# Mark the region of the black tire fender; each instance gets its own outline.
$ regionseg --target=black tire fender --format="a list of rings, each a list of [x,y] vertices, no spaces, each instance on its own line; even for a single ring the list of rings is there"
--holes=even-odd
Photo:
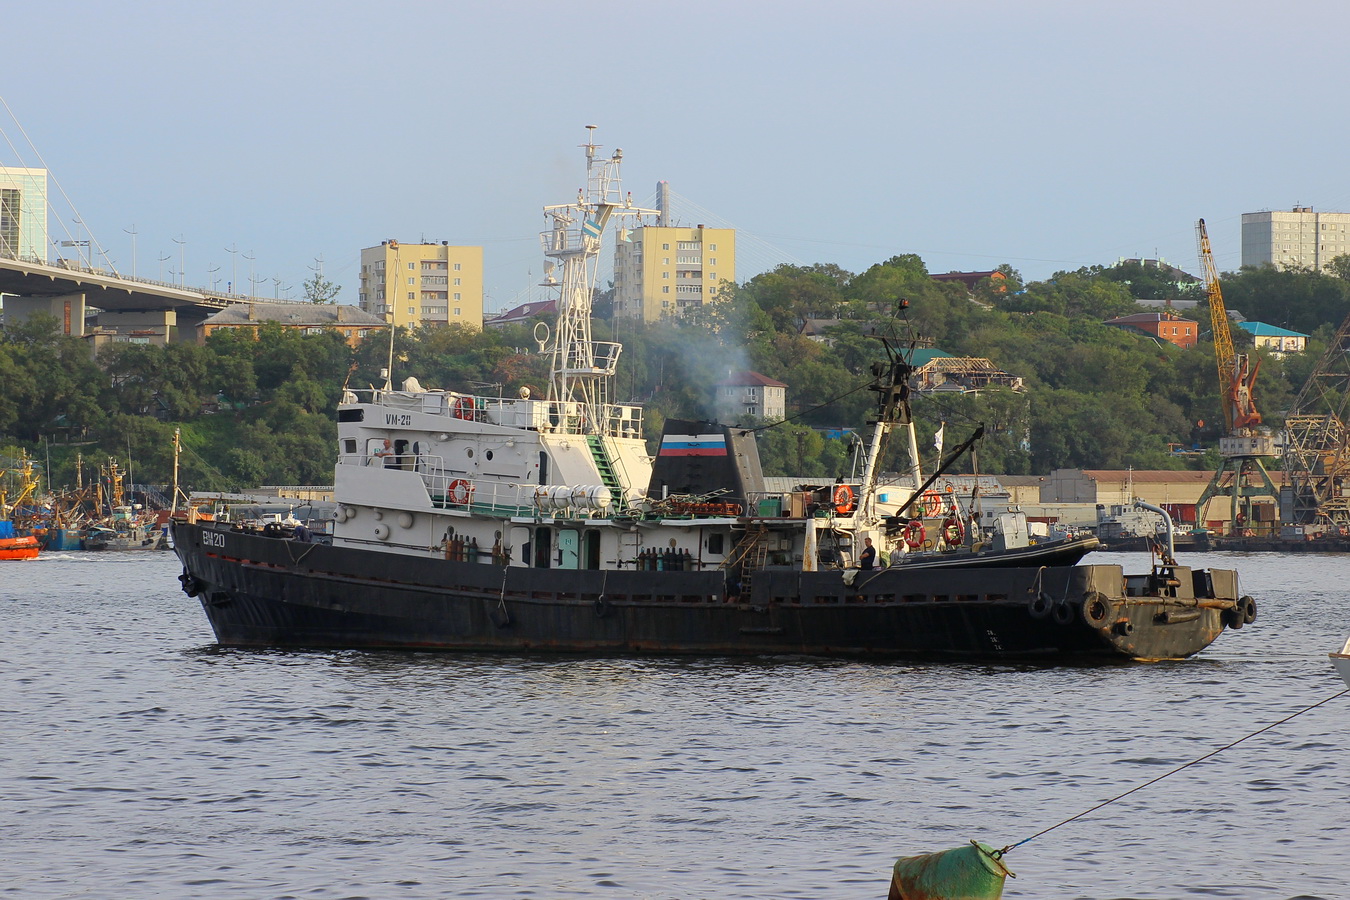
[[[1243,624],[1250,624],[1254,622],[1257,614],[1257,604],[1255,599],[1249,595],[1245,595],[1238,600],[1242,611]]]
[[[1068,625],[1073,623],[1076,617],[1075,610],[1071,604],[1066,603],[1057,603],[1054,607],[1053,616],[1056,623],[1062,625]]]
[[[1081,609],[1084,620],[1092,627],[1100,628],[1113,621],[1116,617],[1115,605],[1104,593],[1093,591],[1086,594],[1082,603]]]
[[[1028,610],[1030,615],[1034,618],[1039,619],[1043,619],[1049,616],[1052,612],[1054,608],[1054,602],[1052,598],[1044,592],[1039,592],[1029,603]]]

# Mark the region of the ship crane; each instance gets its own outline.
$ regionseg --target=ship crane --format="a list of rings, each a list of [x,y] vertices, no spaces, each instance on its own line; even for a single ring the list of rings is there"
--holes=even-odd
[[[1232,535],[1254,530],[1256,508],[1278,509],[1279,495],[1262,461],[1277,456],[1275,439],[1268,429],[1262,426],[1262,418],[1255,404],[1255,381],[1261,364],[1258,359],[1253,366],[1248,355],[1235,351],[1218,275],[1204,221],[1200,218],[1196,227],[1200,261],[1204,276],[1211,322],[1225,431],[1220,440],[1221,464],[1196,504],[1197,525],[1204,525],[1208,504],[1213,498],[1223,496],[1230,499],[1228,532]],[[1270,497],[1272,502],[1258,505],[1253,502],[1257,497]],[[1273,530],[1275,523],[1273,516],[1266,520]]]

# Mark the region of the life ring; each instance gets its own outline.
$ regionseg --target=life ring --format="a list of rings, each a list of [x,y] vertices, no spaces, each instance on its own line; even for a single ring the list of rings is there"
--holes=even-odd
[[[453,410],[453,416],[460,419],[470,420],[474,418],[475,406],[473,398],[469,397],[460,397],[455,402]]]
[[[926,530],[920,519],[913,519],[909,523],[904,533],[904,540],[906,544],[911,550],[918,549],[923,546],[926,538]]]
[[[836,486],[833,492],[833,501],[837,513],[841,515],[845,515],[853,511],[855,506],[855,498],[853,490],[849,485],[841,484]]]
[[[961,544],[964,539],[964,526],[962,522],[959,518],[953,516],[947,518],[942,525],[942,533],[944,542],[950,546],[956,546]]]
[[[1093,627],[1102,627],[1114,618],[1115,609],[1114,605],[1106,595],[1100,592],[1092,591],[1085,596],[1082,606],[1082,612],[1084,620]]]
[[[935,517],[941,514],[943,507],[943,498],[937,491],[925,491],[921,499],[924,514],[930,517]]]
[[[449,483],[447,490],[447,498],[449,502],[458,505],[467,505],[471,499],[473,491],[473,486],[468,480],[462,479],[457,479]]]

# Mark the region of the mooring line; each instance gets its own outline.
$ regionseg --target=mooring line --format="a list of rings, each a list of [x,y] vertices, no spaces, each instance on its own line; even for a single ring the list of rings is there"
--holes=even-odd
[[[1350,693],[1350,687],[1319,702],[1298,711],[1198,758],[1185,763],[1169,771],[1058,823],[1042,830],[1023,840],[1000,849],[995,854],[996,858],[1000,858],[1007,853],[1051,831],[1076,820],[1192,766],[1211,758],[1251,738],[1259,735],[1338,698]]]

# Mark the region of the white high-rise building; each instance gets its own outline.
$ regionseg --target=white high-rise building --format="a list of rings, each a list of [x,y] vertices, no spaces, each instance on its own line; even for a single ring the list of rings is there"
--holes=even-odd
[[[47,170],[40,168],[0,167],[0,256],[47,263],[48,234],[47,221]]]
[[[1278,268],[1305,268],[1320,272],[1337,256],[1350,254],[1350,213],[1315,212],[1312,207],[1296,207],[1286,211],[1267,211],[1243,214],[1241,227],[1242,241],[1241,264],[1255,266],[1270,264]]]

